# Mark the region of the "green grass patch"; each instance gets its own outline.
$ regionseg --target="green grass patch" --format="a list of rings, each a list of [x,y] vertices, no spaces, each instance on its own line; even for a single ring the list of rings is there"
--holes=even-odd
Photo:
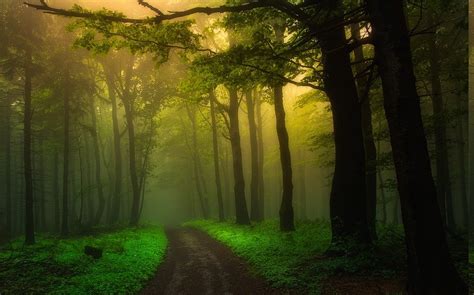
[[[216,239],[229,246],[235,254],[247,260],[256,272],[264,277],[275,287],[279,288],[302,289],[310,293],[316,294],[320,292],[324,279],[336,276],[351,276],[387,279],[400,277],[404,272],[406,264],[405,251],[402,229],[398,227],[384,227],[379,229],[379,239],[369,249],[359,250],[351,255],[335,257],[327,257],[323,254],[330,245],[331,235],[329,223],[323,221],[313,222],[300,222],[296,224],[297,230],[292,233],[280,233],[277,221],[268,221],[250,226],[240,226],[230,222],[220,223],[216,221],[199,220],[185,223],[185,225],[197,228],[206,232]]]
[[[86,236],[64,239],[48,236],[40,236],[34,246],[24,246],[22,240],[17,240],[0,250],[0,294],[23,294],[27,293],[44,294],[126,294],[138,292],[150,277],[154,275],[157,267],[164,258],[167,240],[163,229],[158,227],[145,227],[134,229],[126,229],[90,236]],[[95,260],[83,253],[85,245],[103,248],[103,254],[102,258]]]

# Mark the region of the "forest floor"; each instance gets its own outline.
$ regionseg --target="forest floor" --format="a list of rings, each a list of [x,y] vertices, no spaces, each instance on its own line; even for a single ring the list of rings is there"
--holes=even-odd
[[[330,243],[330,226],[325,222],[298,222],[296,231],[292,233],[281,233],[278,229],[278,221],[268,221],[250,226],[239,226],[230,222],[222,223],[206,220],[187,222],[185,225],[202,230],[217,240],[230,247],[231,251],[248,262],[253,271],[267,280],[274,290],[299,290],[293,292],[299,294],[343,294],[347,295],[398,294],[403,294],[405,282],[405,250],[402,232],[399,227],[384,227],[379,230],[379,238],[370,249],[347,249],[351,255],[329,257],[324,254]],[[265,293],[251,292],[248,294],[267,294]],[[290,293],[287,291],[278,291],[282,294]]]
[[[259,294],[289,294],[290,292],[271,288],[264,279],[254,273],[245,261],[233,254],[231,250],[202,231],[188,227],[168,229],[166,232],[169,243],[165,260],[158,270],[156,275],[142,292],[142,294]]]
[[[117,230],[94,231],[89,234],[65,238],[43,235],[37,236],[37,243],[32,246],[23,246],[23,239],[18,239],[0,248],[0,294],[132,294],[140,291],[149,278],[153,276],[158,266],[162,261],[166,250],[167,240],[162,227],[141,227],[133,229],[128,228]],[[91,246],[103,249],[103,256],[96,260],[84,254],[84,246]]]

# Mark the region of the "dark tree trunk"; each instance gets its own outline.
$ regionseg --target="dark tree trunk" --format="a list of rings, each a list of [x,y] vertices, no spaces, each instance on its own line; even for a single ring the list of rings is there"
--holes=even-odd
[[[63,178],[62,215],[62,219],[61,234],[64,236],[68,235],[69,231],[69,202],[68,198],[69,186],[69,165],[70,155],[69,157],[70,149],[70,102],[69,91],[66,89],[69,87],[69,83],[66,83],[65,87],[66,91],[65,91],[63,99],[64,107],[64,127],[63,150]],[[66,76],[66,80],[68,77]],[[68,73],[65,74],[69,75]]]
[[[333,119],[336,155],[335,160],[335,166],[330,199],[330,214],[332,229],[332,245],[334,246],[348,239],[354,240],[363,244],[370,242],[370,233],[367,222],[367,209],[365,167],[365,153],[361,120],[361,109],[357,89],[352,71],[349,52],[345,49],[347,42],[344,27],[338,27],[319,36],[322,50],[322,61],[324,68],[323,80],[327,95],[331,104]],[[340,22],[343,18],[337,17],[335,21]]]
[[[109,97],[111,101],[112,109],[113,136],[114,150],[114,163],[115,167],[114,176],[115,176],[114,183],[114,191],[112,201],[111,209],[109,213],[108,223],[111,224],[117,223],[119,218],[122,190],[122,163],[121,142],[119,126],[118,121],[118,112],[117,107],[116,94],[114,85],[113,80],[110,73],[107,73],[106,77],[107,87],[109,93]]]
[[[245,195],[245,184],[243,170],[242,157],[241,142],[239,126],[239,101],[237,89],[229,89],[230,97],[229,113],[230,131],[230,137],[233,160],[234,184],[235,203],[236,221],[237,224],[250,224]]]
[[[6,113],[5,118],[6,122],[5,139],[4,137],[5,145],[5,155],[6,159],[5,168],[5,187],[6,209],[5,207],[6,215],[6,231],[9,237],[13,233],[12,222],[12,189],[11,166],[12,162],[11,157],[12,157],[11,152],[11,129],[12,131],[11,124],[11,104],[9,100],[7,100],[6,109]]]
[[[457,139],[458,155],[460,182],[461,195],[463,216],[463,225],[465,229],[468,229],[469,215],[469,207],[467,187],[466,178],[466,164],[467,164],[465,148],[464,127],[463,128],[466,117],[465,115],[460,115],[457,121]],[[460,97],[457,97],[457,107],[460,112],[464,113],[467,107],[462,105],[462,101]]]
[[[380,190],[380,194],[382,205],[382,219],[384,224],[388,223],[387,222],[387,200],[385,192],[385,185],[382,173],[382,168],[376,166],[377,176],[378,185]],[[377,159],[381,158],[380,157],[381,149],[381,141],[379,138],[377,141],[377,146],[376,150],[377,154]],[[379,120],[379,132],[381,132],[381,123]]]
[[[366,166],[365,164],[366,169],[365,173],[366,177],[366,188],[367,210],[367,221],[372,240],[377,240],[376,225],[377,201],[377,169],[376,160],[377,156],[373,133],[371,102],[369,92],[367,88],[368,84],[364,77],[362,77],[357,80],[358,91],[361,105],[361,116],[362,132],[364,143]],[[354,50],[354,55],[356,64],[355,68],[357,73],[362,73],[365,69],[363,61],[364,59],[363,47],[361,46]],[[360,28],[358,24],[351,25],[352,36],[358,40],[360,40]]]
[[[305,220],[307,219],[306,208],[306,172],[305,157],[305,153],[303,148],[301,148],[300,153],[299,173],[300,181],[300,189],[299,193],[300,197],[300,218],[301,220]]]
[[[259,207],[259,183],[258,185],[259,178],[258,151],[257,134],[255,118],[255,109],[254,100],[252,96],[252,91],[248,90],[245,95],[246,99],[247,110],[249,126],[250,147],[251,153],[251,181],[250,192],[251,206],[250,219],[253,221],[257,221],[261,220],[259,214],[261,211]]]
[[[416,90],[416,81],[413,68],[409,36],[403,6],[403,1],[397,0],[367,0],[368,8],[374,36],[375,54],[383,87],[385,112],[388,122],[401,203],[406,242],[408,253],[408,294],[467,294],[467,286],[460,278],[452,261],[448,248],[439,206],[437,200],[435,184],[432,177],[426,139],[421,117],[420,100]]]
[[[436,42],[436,36],[430,36],[429,41],[429,56],[431,88],[431,99],[433,108],[434,124],[434,130],[436,157],[436,180],[437,195],[442,217],[448,227],[452,229],[455,227],[452,206],[452,198],[450,182],[448,151],[446,136],[446,125],[444,105],[442,93],[442,87],[440,77],[440,58]]]
[[[99,138],[98,133],[96,112],[95,101],[94,97],[92,97],[90,103],[90,109],[92,121],[92,135],[94,152],[95,166],[95,174],[98,196],[98,208],[94,220],[94,224],[99,224],[102,218],[104,212],[105,206],[105,199],[103,191],[101,176],[101,170],[99,142]]]
[[[259,207],[258,205],[260,211],[258,215],[260,221],[264,220],[265,216],[265,212],[264,208],[265,204],[264,193],[264,180],[263,169],[264,161],[263,126],[263,120],[262,116],[261,109],[262,102],[259,94],[256,91],[255,98],[256,111],[257,125],[258,152],[258,179],[259,177],[258,185]]]
[[[215,104],[215,96],[213,91],[210,91],[209,95],[210,97],[210,111],[212,128],[213,144],[213,154],[214,166],[216,189],[217,195],[218,207],[219,221],[225,221],[224,211],[223,198],[222,192],[221,177],[219,167],[219,150],[218,141],[217,126]]]
[[[277,133],[280,149],[280,156],[282,172],[282,186],[283,184],[282,200],[279,212],[280,220],[280,231],[292,231],[295,229],[294,224],[294,215],[292,203],[293,201],[293,191],[292,172],[291,155],[289,145],[289,139],[285,121],[285,112],[283,102],[283,86],[274,86],[274,101]]]
[[[32,160],[32,114],[33,116],[31,95],[32,91],[32,58],[30,49],[27,49],[25,60],[25,66],[24,103],[24,164],[25,194],[25,244],[30,245],[35,244],[34,206],[33,185]]]
[[[59,233],[61,224],[60,222],[61,218],[60,213],[61,215],[60,202],[60,198],[59,177],[60,173],[59,152],[57,148],[55,148],[54,155],[54,163],[53,182],[53,186],[54,208],[54,225],[55,231]]]

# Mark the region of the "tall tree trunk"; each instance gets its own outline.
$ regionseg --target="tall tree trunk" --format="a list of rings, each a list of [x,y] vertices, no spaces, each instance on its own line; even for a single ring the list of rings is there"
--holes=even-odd
[[[68,198],[69,186],[69,165],[70,155],[69,157],[70,149],[70,111],[69,90],[66,90],[64,94],[63,100],[64,106],[64,121],[63,156],[63,192],[62,201],[63,205],[62,212],[62,219],[61,234],[64,236],[68,235],[69,231],[69,202]],[[69,88],[69,83],[66,81],[65,89]],[[66,73],[66,79],[68,79],[69,73]]]
[[[83,153],[81,151],[81,146],[80,141],[78,136],[77,141],[77,151],[79,162],[79,168],[80,188],[80,201],[79,216],[78,221],[81,226],[85,223],[83,223],[84,209],[84,192],[85,188],[84,181],[84,173],[83,156],[82,158]],[[87,191],[88,199],[90,198],[90,183],[88,183],[87,187]],[[89,174],[89,171],[87,171],[87,174]],[[82,136],[85,136],[85,132],[84,135]],[[86,148],[85,146],[84,149]]]
[[[366,169],[365,173],[366,177],[366,188],[367,210],[367,221],[372,240],[377,240],[376,226],[377,200],[377,179],[376,150],[373,133],[371,102],[369,92],[367,88],[369,86],[366,80],[362,77],[356,80],[357,84],[361,107],[361,116],[362,132],[364,144],[366,164]],[[356,72],[361,73],[365,70],[363,61],[364,59],[363,47],[361,46],[354,50],[354,54],[356,65]],[[360,31],[361,27],[357,24],[351,25],[352,36],[358,40],[361,40]]]
[[[44,156],[45,158],[43,141],[41,138],[38,142],[38,155],[39,153],[38,160],[38,167],[40,178],[39,185],[39,195],[40,195],[37,214],[39,218],[38,226],[41,231],[45,231],[47,229],[46,220],[46,202],[47,204],[46,195],[47,197],[46,191],[47,170],[45,166]]]
[[[260,221],[264,220],[265,216],[265,212],[264,208],[265,204],[264,193],[264,176],[263,172],[264,158],[264,152],[263,129],[263,121],[261,109],[262,103],[260,96],[260,94],[256,91],[254,96],[255,98],[256,111],[257,125],[258,152],[258,179],[259,177],[258,185],[259,207],[258,205],[260,211],[258,215]]]
[[[463,216],[463,225],[464,229],[468,229],[469,225],[468,223],[469,219],[469,207],[467,187],[466,178],[466,164],[467,164],[465,148],[464,127],[463,128],[466,117],[465,115],[460,115],[457,121],[457,139],[458,155],[460,182],[461,195]],[[457,97],[457,108],[460,112],[464,114],[466,110],[466,106],[462,106],[462,101],[460,97]]]
[[[403,8],[403,2],[399,0],[367,0],[368,8],[373,31],[376,60],[382,81],[385,111],[388,122],[400,197],[408,256],[408,294],[467,294],[467,286],[460,278],[452,261],[448,248],[439,206],[437,200],[435,184],[432,177],[426,139],[421,117],[420,100],[416,90],[416,81],[413,69],[409,35]]]
[[[31,95],[32,91],[32,62],[31,49],[27,49],[25,59],[25,66],[24,103],[24,138],[23,142],[24,146],[24,167],[25,189],[25,244],[30,245],[35,244],[34,206],[33,185],[32,160],[32,114],[33,116],[32,107],[32,99]]]
[[[378,185],[380,190],[380,194],[382,205],[382,219],[384,224],[388,223],[387,222],[387,200],[385,192],[385,185],[382,173],[382,169],[376,165],[377,177]],[[379,138],[377,141],[377,146],[376,151],[377,155],[377,159],[380,159],[381,149],[381,141]],[[380,133],[382,128],[381,127],[381,123],[379,120],[378,128]]]
[[[448,151],[446,136],[446,125],[444,105],[442,93],[442,87],[440,77],[440,58],[436,42],[436,36],[434,35],[429,37],[429,56],[431,88],[431,99],[433,108],[434,124],[434,129],[436,156],[436,180],[437,195],[442,217],[448,227],[454,230],[454,219],[452,209],[452,198],[450,182]],[[430,19],[434,18],[430,15]]]
[[[282,174],[282,199],[279,212],[280,220],[280,231],[292,231],[295,229],[294,224],[293,195],[293,175],[291,159],[291,154],[289,146],[289,136],[286,128],[284,104],[283,101],[283,84],[273,86],[275,114],[277,135],[279,143]],[[280,44],[284,44],[284,35],[286,28],[284,24],[276,24],[273,26],[275,33],[276,42]]]
[[[94,152],[95,166],[95,174],[98,196],[98,208],[94,220],[94,224],[99,224],[102,218],[104,212],[105,206],[105,199],[102,185],[101,174],[101,170],[99,142],[99,137],[98,133],[96,112],[95,101],[94,97],[91,97],[90,105],[90,109],[92,121],[92,135]]]
[[[130,219],[130,226],[137,226],[139,221],[139,210],[140,196],[140,192],[136,167],[136,154],[135,135],[134,124],[133,111],[132,109],[133,107],[129,97],[123,100],[124,103],[126,116],[127,126],[129,141],[129,164],[130,174],[132,189],[132,203]]]
[[[6,111],[5,118],[6,122],[5,139],[4,137],[5,145],[5,181],[5,193],[6,201],[5,205],[6,217],[6,232],[9,238],[13,232],[12,221],[12,179],[11,174],[12,170],[11,149],[11,139],[12,135],[11,120],[11,104],[10,100],[7,100],[6,107]]]
[[[209,93],[210,99],[210,110],[212,130],[213,142],[213,154],[214,166],[216,189],[217,195],[218,207],[219,221],[225,221],[223,199],[222,190],[221,179],[219,167],[219,150],[218,141],[217,126],[215,104],[215,99],[214,91],[211,90]]]
[[[60,196],[59,179],[60,171],[59,173],[60,168],[59,157],[59,150],[55,147],[54,154],[54,159],[53,186],[54,208],[54,225],[55,231],[59,233],[61,224],[60,222],[61,218],[60,213],[61,213],[60,204]]]
[[[239,125],[239,99],[236,89],[229,89],[230,97],[229,113],[230,129],[230,137],[233,159],[234,185],[235,202],[236,222],[238,224],[250,224],[245,195],[245,184],[243,171],[242,156],[241,143]]]
[[[335,169],[332,184],[330,200],[330,214],[332,229],[332,245],[334,246],[350,238],[363,244],[370,242],[370,233],[367,222],[367,209],[365,167],[365,153],[361,120],[361,109],[357,89],[353,75],[349,53],[346,49],[347,42],[344,27],[339,27],[319,35],[322,52],[322,61],[324,69],[323,78],[324,84],[332,109],[336,155],[335,160]],[[336,9],[342,4],[339,0],[334,3]],[[336,17],[335,22],[340,23],[343,17]]]
[[[107,87],[112,108],[113,137],[114,153],[114,163],[115,167],[114,176],[114,186],[113,201],[108,219],[108,224],[114,224],[118,221],[120,213],[120,208],[122,193],[122,163],[121,142],[119,126],[118,121],[118,115],[116,94],[113,79],[111,74],[107,72],[106,79]]]
[[[277,133],[280,149],[280,156],[282,172],[282,199],[279,212],[280,220],[280,231],[292,231],[295,229],[294,224],[293,197],[292,167],[291,160],[291,155],[289,145],[289,139],[285,121],[285,113],[283,101],[283,87],[280,85],[274,87],[274,101]]]
[[[254,99],[252,96],[252,90],[248,90],[245,95],[246,101],[248,118],[249,126],[250,148],[251,152],[251,183],[250,190],[251,206],[250,219],[253,221],[257,221],[262,219],[258,215],[261,211],[259,207],[259,183],[258,185],[259,179],[258,151],[257,134],[255,118],[255,112]]]
[[[198,148],[197,136],[197,132],[196,128],[197,128],[196,120],[194,110],[192,112],[188,105],[186,105],[186,108],[189,120],[190,120],[192,129],[192,143],[191,150],[193,161],[194,175],[196,188],[201,206],[202,212],[205,219],[209,218],[209,210],[207,202],[207,197],[205,196],[206,190],[203,191],[202,185],[205,183],[201,181],[201,175],[202,171],[200,168],[200,160]]]
[[[306,174],[305,155],[304,148],[300,148],[300,158],[299,170],[300,184],[300,189],[299,193],[300,197],[300,218],[301,220],[305,220],[307,219],[306,200]]]

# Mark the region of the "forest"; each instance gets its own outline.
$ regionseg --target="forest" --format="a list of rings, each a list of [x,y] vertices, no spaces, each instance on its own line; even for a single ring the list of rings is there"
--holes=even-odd
[[[474,118],[467,115],[474,110],[474,99],[469,96],[472,72],[470,38],[474,37],[468,0],[219,0],[0,0],[0,294],[355,294],[462,295],[474,286],[474,240],[474,193]]]

